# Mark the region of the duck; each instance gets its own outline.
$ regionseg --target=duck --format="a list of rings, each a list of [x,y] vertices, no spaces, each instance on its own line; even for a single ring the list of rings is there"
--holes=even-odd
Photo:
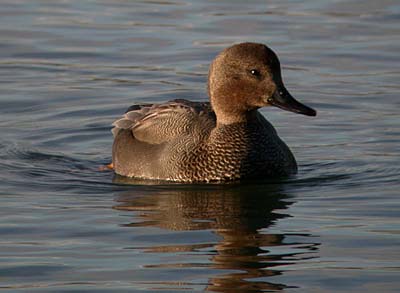
[[[272,49],[263,44],[248,42],[233,45],[225,49],[216,56],[209,67],[207,89],[210,102],[191,101],[184,99],[176,99],[158,104],[136,104],[129,107],[123,116],[114,122],[112,132],[114,137],[111,166],[117,175],[140,179],[188,183],[227,182],[257,179],[267,179],[291,176],[297,172],[297,165],[295,157],[287,145],[281,140],[272,124],[260,113],[259,108],[272,106],[307,116],[316,116],[316,111],[296,100],[285,87],[282,78],[279,59]]]

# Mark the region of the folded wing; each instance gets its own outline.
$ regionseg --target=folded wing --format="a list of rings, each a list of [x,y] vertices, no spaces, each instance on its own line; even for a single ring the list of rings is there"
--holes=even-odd
[[[130,129],[136,140],[152,144],[160,144],[171,141],[182,135],[189,134],[201,136],[210,132],[215,125],[216,121],[215,115],[211,108],[210,103],[206,102],[192,102],[187,100],[179,99],[160,104],[152,104],[134,105],[129,108],[123,117],[113,123],[113,127],[112,131],[115,138],[122,129]]]

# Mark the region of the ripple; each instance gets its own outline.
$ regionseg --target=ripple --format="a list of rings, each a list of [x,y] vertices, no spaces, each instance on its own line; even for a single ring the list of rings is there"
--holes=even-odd
[[[2,152],[0,165],[2,170],[0,178],[10,186],[14,186],[13,193],[23,192],[28,186],[37,190],[48,190],[71,192],[74,190],[79,190],[90,193],[94,193],[105,188],[114,188],[111,181],[112,175],[110,172],[100,172],[99,167],[106,164],[109,161],[100,161],[84,159],[57,153],[53,153],[23,145],[18,144],[1,146]]]
[[[3,0],[0,12],[0,75],[1,79],[0,106],[0,245],[3,277],[1,288],[11,291],[93,291],[248,292],[293,291],[397,292],[399,260],[399,166],[398,71],[399,33],[399,5],[391,1],[299,1],[267,3],[258,0],[251,4],[235,1],[142,1],[109,0],[93,1]],[[284,180],[195,185],[135,180],[115,176],[111,171],[99,172],[98,167],[110,162],[112,139],[109,129],[111,123],[130,105],[139,102],[163,102],[172,98],[206,99],[206,77],[210,61],[222,48],[241,41],[257,41],[269,44],[280,56],[284,79],[293,95],[317,108],[319,115],[314,119],[270,109],[262,111],[294,153],[299,163],[299,174]]]

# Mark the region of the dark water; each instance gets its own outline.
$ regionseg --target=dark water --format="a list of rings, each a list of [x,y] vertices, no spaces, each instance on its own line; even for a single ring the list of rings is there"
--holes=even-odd
[[[400,288],[400,159],[400,99],[400,5],[398,1],[219,1],[49,1],[5,1],[0,6],[0,286],[4,291],[49,292],[91,291],[96,292],[271,292],[398,292]],[[269,44],[280,56],[286,85],[295,97],[318,110],[318,117],[311,118],[273,109],[262,110],[297,156],[300,172],[295,178],[281,182],[221,186],[159,185],[129,182],[97,169],[110,161],[112,140],[110,124],[134,102],[156,102],[176,98],[206,100],[205,87],[208,64],[221,48],[240,41],[257,41]]]

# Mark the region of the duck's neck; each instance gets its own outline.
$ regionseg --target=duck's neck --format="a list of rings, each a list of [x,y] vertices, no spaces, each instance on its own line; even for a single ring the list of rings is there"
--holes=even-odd
[[[230,113],[222,112],[216,113],[217,121],[217,126],[220,125],[220,126],[233,124],[240,123],[251,123],[251,122],[256,120],[257,115],[258,111],[256,109],[254,110],[238,113]]]

